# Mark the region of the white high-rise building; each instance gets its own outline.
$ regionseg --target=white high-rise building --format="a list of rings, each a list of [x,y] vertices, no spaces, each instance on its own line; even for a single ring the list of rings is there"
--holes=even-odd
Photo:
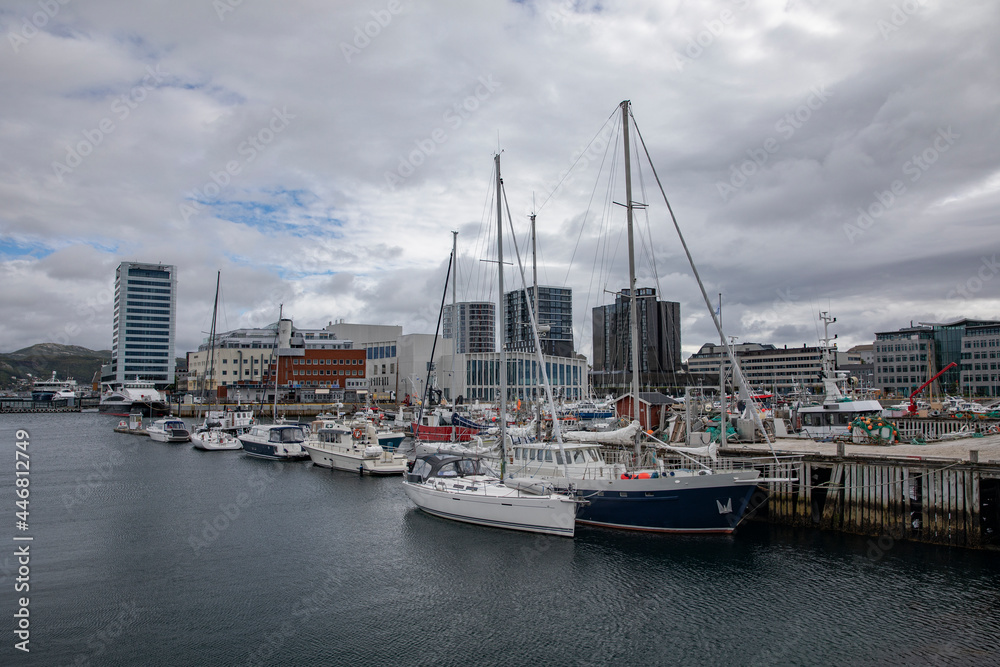
[[[116,272],[112,350],[110,377],[105,377],[105,381],[122,382],[135,379],[150,380],[159,388],[174,384],[175,374],[176,266],[122,261]]]

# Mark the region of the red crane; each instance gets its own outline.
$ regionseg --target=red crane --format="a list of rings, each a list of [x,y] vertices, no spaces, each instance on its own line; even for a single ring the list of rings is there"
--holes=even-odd
[[[909,398],[908,414],[911,416],[915,415],[917,411],[915,397],[919,394],[929,385],[940,376],[953,367],[957,367],[958,363],[951,362],[912,393]]]

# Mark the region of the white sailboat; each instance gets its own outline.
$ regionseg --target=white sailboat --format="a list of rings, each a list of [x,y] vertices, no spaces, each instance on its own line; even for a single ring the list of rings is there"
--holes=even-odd
[[[223,429],[221,422],[212,420],[212,404],[214,403],[215,391],[211,388],[208,412],[202,426],[195,430],[190,437],[193,447],[205,451],[228,451],[242,449],[242,445],[235,435]],[[212,321],[210,332],[210,348],[207,377],[210,382],[214,377],[214,346],[216,330],[219,290],[221,270],[217,274],[217,281]]]
[[[404,490],[414,505],[427,513],[461,522],[545,534],[570,537],[574,536],[578,501],[571,496],[554,492],[551,484],[539,484],[534,479],[525,484],[505,478],[506,409],[507,389],[506,373],[500,372],[499,440],[501,457],[499,474],[487,466],[480,458],[445,454],[428,454],[417,457],[412,471],[404,479]],[[495,158],[498,241],[499,298],[503,299],[503,265],[502,182],[500,174],[500,154]],[[506,355],[502,344],[500,350],[500,367],[506,368]],[[500,330],[503,330],[503,309],[499,308],[501,319]],[[456,259],[453,251],[451,261]]]

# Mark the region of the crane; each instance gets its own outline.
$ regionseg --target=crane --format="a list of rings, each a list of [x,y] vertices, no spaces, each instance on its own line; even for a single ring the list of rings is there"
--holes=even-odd
[[[919,394],[929,385],[940,376],[953,367],[957,367],[957,362],[951,362],[912,393],[909,398],[908,414],[912,416],[916,415],[917,409],[915,399],[915,397]]]

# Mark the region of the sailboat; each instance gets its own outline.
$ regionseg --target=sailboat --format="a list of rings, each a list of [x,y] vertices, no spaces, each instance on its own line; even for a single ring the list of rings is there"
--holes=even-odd
[[[508,460],[521,475],[547,480],[558,489],[569,489],[580,499],[590,501],[580,507],[576,522],[586,525],[666,533],[732,533],[740,521],[760,480],[760,472],[753,468],[717,467],[705,461],[714,459],[715,451],[688,452],[659,441],[657,448],[682,457],[680,463],[667,464],[661,459],[649,466],[636,468],[606,462],[601,448],[590,442],[562,444],[558,421],[554,417],[553,426],[556,442],[530,443],[515,446]],[[629,264],[633,422],[624,432],[634,445],[636,463],[644,459],[639,424],[639,362],[638,317],[633,234],[633,209],[635,205],[632,199],[629,130],[630,103],[624,100],[620,106],[622,115]]]
[[[577,507],[581,503],[569,495],[555,492],[552,484],[535,480],[505,479],[506,403],[507,384],[506,373],[501,372],[500,377],[499,439],[501,456],[499,474],[478,457],[437,453],[418,456],[411,471],[403,481],[405,493],[418,508],[430,514],[462,522],[528,532],[570,537],[574,536]],[[500,157],[499,152],[495,157],[498,238],[499,296],[503,299],[503,262],[502,241],[503,233],[501,195]],[[506,368],[507,362],[504,347],[500,345],[500,368]],[[453,251],[451,261],[456,260]]]
[[[209,395],[209,404],[204,423],[190,437],[193,447],[205,451],[228,451],[241,449],[242,445],[235,435],[223,430],[221,422],[212,421],[212,408],[216,391],[212,390]],[[216,331],[219,291],[221,276],[221,270],[217,274],[217,281],[210,334],[210,347],[206,377],[211,381],[214,377],[214,346]]]

